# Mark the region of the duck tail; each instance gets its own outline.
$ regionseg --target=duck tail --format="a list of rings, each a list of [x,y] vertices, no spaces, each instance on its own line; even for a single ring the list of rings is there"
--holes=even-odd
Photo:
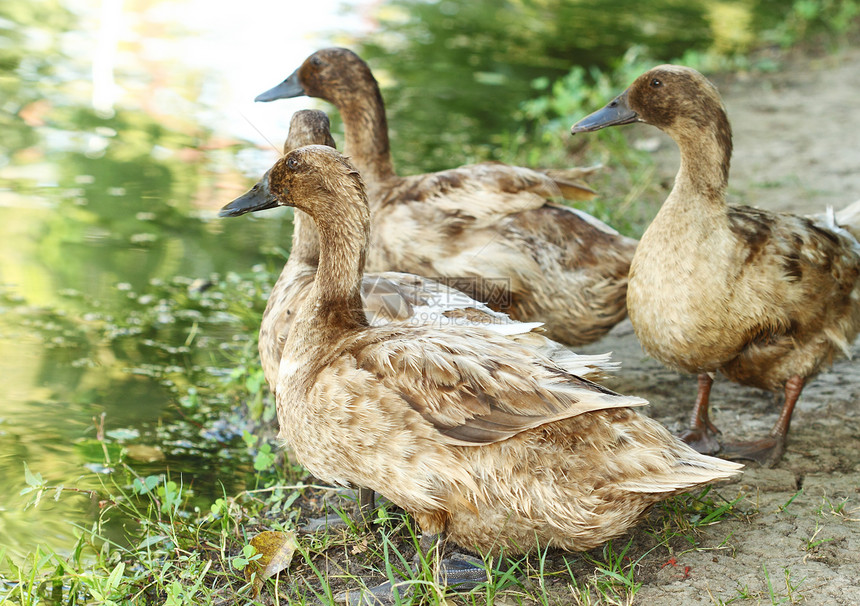
[[[860,199],[839,211],[834,211],[833,206],[827,206],[826,212],[807,215],[818,227],[823,228],[848,240],[856,254],[860,255]]]
[[[631,492],[646,493],[663,493],[668,495],[681,493],[714,482],[728,479],[740,474],[744,466],[738,463],[700,454],[685,444],[677,440],[677,444],[672,453],[676,457],[674,464],[657,472],[646,475],[623,483],[621,487]]]
[[[596,165],[592,167],[582,168],[553,169],[549,168],[537,170],[550,178],[558,189],[563,198],[570,201],[580,201],[593,199],[598,193],[581,182],[582,179],[602,169],[602,165]]]
[[[856,241],[860,241],[860,199],[845,208],[833,214],[833,221],[837,226],[842,228],[850,233]],[[832,210],[828,207],[828,214],[832,214]]]

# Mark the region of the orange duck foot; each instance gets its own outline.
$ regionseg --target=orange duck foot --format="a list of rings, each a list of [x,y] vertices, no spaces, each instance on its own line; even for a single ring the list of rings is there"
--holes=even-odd
[[[772,467],[780,461],[785,451],[785,436],[771,436],[762,439],[745,442],[727,443],[723,445],[721,456],[729,460],[752,461],[766,468]]]

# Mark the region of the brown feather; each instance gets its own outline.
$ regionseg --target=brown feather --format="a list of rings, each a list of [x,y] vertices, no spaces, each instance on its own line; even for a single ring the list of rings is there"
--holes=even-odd
[[[521,324],[500,313],[491,310],[481,303],[447,285],[415,275],[396,272],[364,274],[361,286],[361,294],[365,316],[371,324],[380,325],[393,322],[413,325],[428,324],[463,326],[479,325],[502,332],[510,338],[543,352],[565,367],[594,378],[613,368],[608,356],[577,356],[536,331],[543,332],[537,324]],[[270,294],[263,317],[259,337],[259,351],[265,377],[271,389],[275,390],[283,347],[297,310],[307,297],[316,276],[319,262],[319,234],[312,219],[303,211],[294,208],[294,226],[292,247],[289,258]],[[316,144],[334,146],[327,115],[317,110],[301,110],[292,115],[289,134],[284,146],[285,153],[302,146]],[[271,187],[283,188],[284,171],[275,171]]]
[[[544,321],[548,337],[570,345],[594,342],[625,317],[627,276],[636,241],[566,207],[550,204],[550,200],[566,197],[576,199],[593,196],[593,191],[577,182],[575,169],[539,171],[492,162],[470,165],[430,174],[402,177],[396,176],[391,162],[385,110],[379,88],[366,63],[349,50],[332,48],[313,53],[295,73],[307,96],[325,98],[340,110],[346,130],[346,150],[365,180],[374,223],[367,261],[368,271],[396,270],[426,276],[448,283],[520,321]]]

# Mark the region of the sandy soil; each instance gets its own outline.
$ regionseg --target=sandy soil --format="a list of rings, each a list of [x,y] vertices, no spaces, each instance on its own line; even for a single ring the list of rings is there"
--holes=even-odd
[[[813,605],[860,605],[860,361],[859,341],[853,346],[854,360],[841,360],[806,386],[794,416],[787,455],[774,469],[749,468],[740,481],[718,489],[727,498],[744,495],[737,509],[745,514],[705,529],[698,550],[676,555],[676,566],[665,566],[666,550],[645,557],[637,580],[644,582],[633,603],[646,605],[753,604],[801,603]],[[730,184],[731,201],[772,209],[806,213],[820,212],[829,204],[839,208],[860,198],[860,50],[850,49],[828,57],[793,57],[779,73],[738,76],[717,81],[733,124],[735,149]],[[612,385],[620,391],[643,396],[652,402],[650,414],[677,432],[685,423],[696,392],[696,379],[669,371],[641,351],[628,320],[615,328],[607,338],[585,349],[590,352],[611,350],[623,366]],[[718,376],[712,394],[712,418],[728,439],[765,435],[777,417],[778,405],[769,393],[736,385]],[[640,137],[660,139],[655,155],[660,176],[669,186],[679,163],[677,149],[671,141],[649,127],[638,127]]]

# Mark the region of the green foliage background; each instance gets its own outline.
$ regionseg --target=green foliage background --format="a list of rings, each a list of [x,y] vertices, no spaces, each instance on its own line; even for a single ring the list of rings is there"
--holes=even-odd
[[[370,64],[381,84],[387,107],[396,164],[401,173],[436,170],[480,159],[507,159],[517,137],[511,133],[533,135],[539,115],[521,112],[523,103],[548,95],[547,85],[566,76],[571,70],[584,69],[586,76],[578,85],[586,87],[595,82],[598,74],[615,72],[629,61],[632,49],[648,65],[715,51],[725,56],[743,55],[755,47],[769,44],[784,45],[815,31],[837,29],[856,15],[856,3],[850,0],[801,0],[793,4],[782,0],[649,0],[609,0],[601,2],[578,0],[391,0],[379,4],[373,16],[379,28],[365,37],[347,41]]]

